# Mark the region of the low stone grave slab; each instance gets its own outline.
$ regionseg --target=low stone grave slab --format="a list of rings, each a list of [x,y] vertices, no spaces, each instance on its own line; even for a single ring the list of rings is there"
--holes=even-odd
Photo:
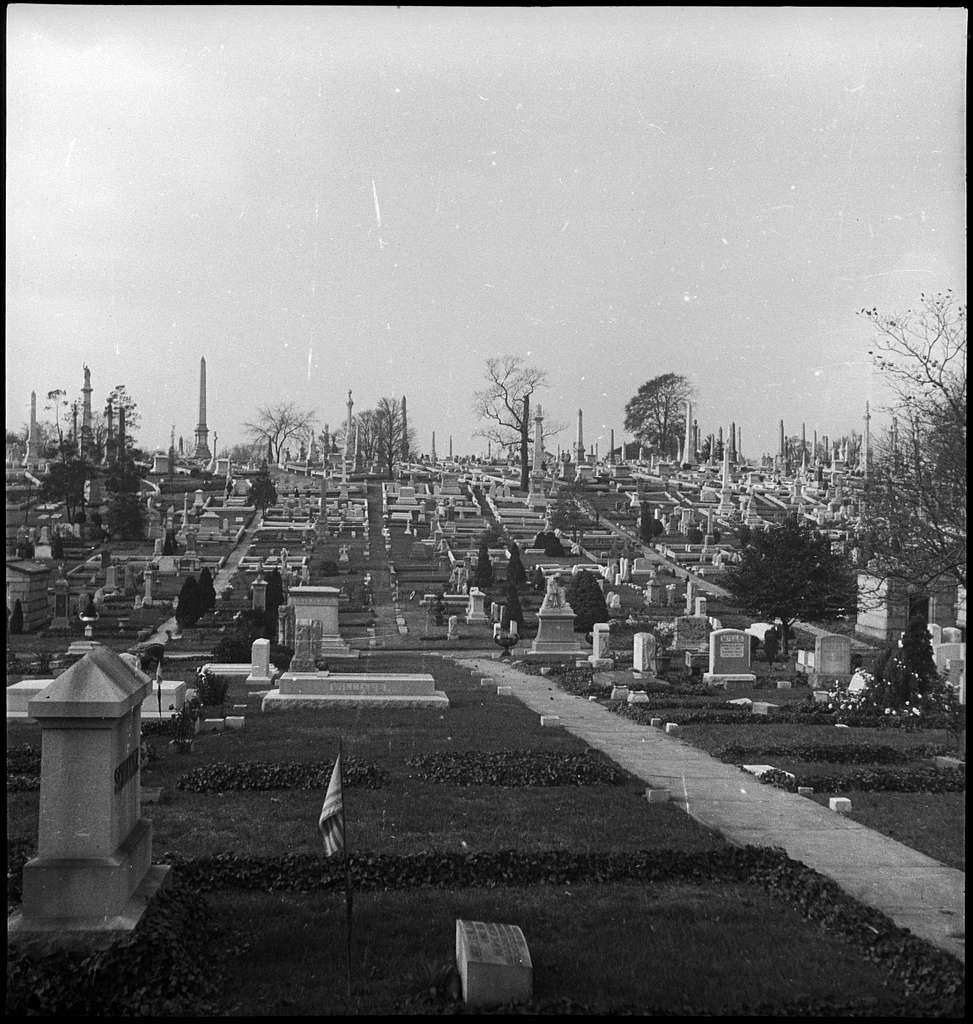
[[[475,1008],[529,1001],[533,994],[533,971],[531,957],[521,929],[515,925],[457,919],[455,957],[460,980],[462,999],[467,1007]]]
[[[813,787],[803,786],[797,786],[797,793],[800,795],[808,796],[814,793]]]
[[[238,731],[243,729],[245,724],[245,716],[239,715],[235,716],[226,716],[224,720],[224,725],[227,730],[234,730]]]
[[[843,814],[850,813],[852,809],[851,799],[842,797],[833,797],[829,799],[829,809]]]
[[[792,689],[792,682],[789,680],[777,680],[776,686],[778,690],[787,690]]]
[[[492,687],[495,683],[495,679],[492,677],[482,677],[480,680],[480,685],[483,687]]]
[[[32,699],[53,682],[54,678],[30,679],[12,684],[6,688],[6,718],[29,718],[27,707],[28,701]]]
[[[162,787],[148,787],[140,786],[140,804],[157,804],[161,802],[162,794]]]
[[[830,696],[830,692],[825,690],[813,690],[813,697],[814,703],[819,704],[828,703]]]
[[[506,686],[502,685],[497,687],[497,696],[512,696],[513,690],[511,686]]]
[[[559,716],[553,715],[542,715],[540,718],[540,723],[541,727],[556,728],[561,725]]]
[[[753,701],[749,698],[735,698],[726,701],[727,704],[732,706],[749,709],[752,708]]]
[[[142,703],[141,710],[141,717],[143,721],[151,720],[156,721],[169,719],[184,706],[186,694],[186,682],[178,680],[163,680],[161,684],[161,715],[159,711],[160,702],[159,693],[159,684],[153,681],[151,690]]]
[[[611,691],[610,696],[610,700],[627,700],[630,692],[627,686],[614,686]]]
[[[749,673],[723,674],[705,672],[703,676],[703,684],[721,688],[729,692],[752,688],[756,683],[756,675]]]
[[[753,701],[751,709],[752,713],[756,715],[768,715],[772,709],[779,707],[779,705],[773,703],[760,701]]]
[[[449,707],[448,696],[442,691],[436,690],[434,677],[427,673],[334,673],[323,671],[303,673],[287,672],[278,678],[279,688],[268,691],[262,698],[261,711],[316,707],[411,707],[443,710]]]
[[[650,719],[650,726],[660,728],[664,725],[663,721],[661,717],[654,717]]]
[[[644,792],[644,797],[648,803],[659,803],[668,802],[671,798],[671,794],[668,789],[660,788],[647,788]]]
[[[678,736],[679,732],[679,724],[670,722],[665,724],[665,730],[666,734],[673,736]]]
[[[640,704],[649,703],[649,695],[643,691],[630,691],[628,695],[627,702],[629,704]]]
[[[750,765],[740,765],[742,769],[760,778],[769,771],[775,771],[780,770],[771,765],[761,764],[752,764]],[[793,780],[795,776],[792,772],[783,771],[784,775]]]

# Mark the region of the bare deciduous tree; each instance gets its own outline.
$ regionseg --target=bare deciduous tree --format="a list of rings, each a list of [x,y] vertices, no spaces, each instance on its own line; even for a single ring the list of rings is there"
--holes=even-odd
[[[280,462],[285,445],[293,438],[299,438],[306,435],[312,428],[315,418],[315,412],[300,409],[292,402],[280,402],[275,405],[259,408],[255,421],[245,423],[244,427],[255,443],[262,442],[269,447],[275,461]]]
[[[508,356],[487,358],[485,373],[487,387],[474,393],[473,408],[478,418],[488,421],[490,425],[476,432],[476,436],[484,437],[509,450],[519,449],[521,475],[520,488],[526,490],[529,486],[531,419],[530,404],[531,396],[540,388],[548,386],[546,371],[525,364],[520,356]],[[548,423],[544,430],[544,437],[556,435],[564,426]]]
[[[894,391],[893,426],[878,442],[866,497],[866,553],[872,557],[871,569],[881,578],[893,578],[923,586],[944,577],[966,587],[966,310],[949,291],[922,297],[920,307],[897,316],[880,313],[876,308],[859,311],[873,324],[878,338],[870,354]],[[900,417],[904,427],[901,435],[898,428]]]

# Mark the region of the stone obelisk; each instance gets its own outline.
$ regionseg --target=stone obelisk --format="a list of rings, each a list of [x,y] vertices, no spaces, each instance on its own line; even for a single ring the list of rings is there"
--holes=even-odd
[[[79,449],[82,457],[87,458],[91,451],[93,438],[92,433],[91,395],[92,389],[90,375],[90,369],[84,364],[84,376],[82,418]]]
[[[212,456],[208,444],[208,429],[206,423],[206,362],[205,357],[201,357],[200,362],[199,415],[199,419],[196,429],[196,441],[194,455],[194,460],[209,462]]]
[[[40,462],[40,445],[39,434],[36,417],[36,392],[31,392],[30,409],[30,416],[27,440],[27,447],[23,462],[23,466],[28,469],[37,469]]]

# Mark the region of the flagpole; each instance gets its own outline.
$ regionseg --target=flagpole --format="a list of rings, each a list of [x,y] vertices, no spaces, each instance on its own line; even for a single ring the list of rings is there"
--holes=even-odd
[[[347,833],[345,824],[344,791],[345,787],[342,780],[341,825],[343,844],[345,875],[346,914],[346,951],[347,973],[347,988],[349,1001],[352,997],[352,894],[350,864],[348,850]],[[341,739],[339,735],[339,759],[342,753]],[[343,773],[343,760],[342,762],[342,775]]]

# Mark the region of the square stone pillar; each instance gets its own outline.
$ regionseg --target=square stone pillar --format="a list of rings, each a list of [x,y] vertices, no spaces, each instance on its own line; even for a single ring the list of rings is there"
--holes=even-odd
[[[143,700],[151,694],[151,681],[137,675],[116,653],[99,645],[28,702],[28,715],[39,723],[43,734],[37,856],[24,866],[22,908],[7,923],[11,941],[43,933],[68,943],[73,934],[126,931],[134,927],[147,904],[146,889],[158,889],[169,869],[151,866],[151,821],[140,817],[140,711]]]

